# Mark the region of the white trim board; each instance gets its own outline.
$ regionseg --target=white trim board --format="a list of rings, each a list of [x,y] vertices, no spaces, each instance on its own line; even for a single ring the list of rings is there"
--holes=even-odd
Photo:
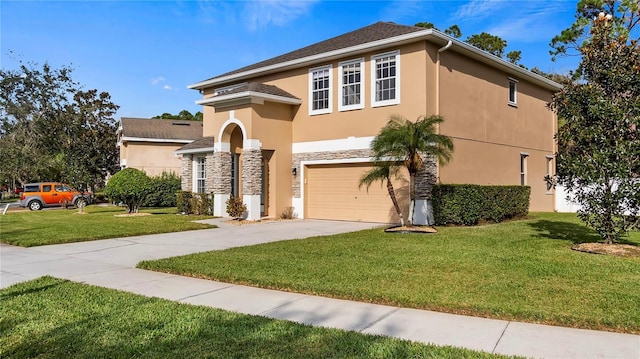
[[[372,136],[368,137],[350,137],[342,139],[328,140],[319,141],[299,142],[292,144],[292,154],[315,152],[321,152],[342,151],[351,150],[370,149],[371,141],[375,138]]]

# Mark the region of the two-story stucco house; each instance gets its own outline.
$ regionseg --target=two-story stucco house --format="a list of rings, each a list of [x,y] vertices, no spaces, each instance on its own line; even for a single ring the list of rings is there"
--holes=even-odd
[[[384,186],[358,187],[359,178],[372,164],[370,142],[394,113],[414,121],[421,115],[441,115],[445,120],[438,130],[454,139],[453,159],[445,166],[433,162],[424,168],[417,194],[416,223],[425,223],[429,204],[429,187],[433,182],[532,186],[530,209],[536,211],[553,211],[555,196],[543,179],[546,174],[553,174],[554,137],[557,125],[556,115],[545,106],[560,85],[434,30],[383,22],[378,23],[188,86],[204,94],[197,102],[204,107],[203,139],[177,151],[183,158],[183,190],[214,192],[215,215],[225,215],[225,202],[231,196],[241,196],[248,209],[248,219],[278,215],[291,205],[300,218],[396,222],[395,213]],[[403,181],[396,182],[402,201],[406,201]]]
[[[150,176],[160,175],[164,172],[172,172],[180,176],[182,161],[173,153],[178,149],[202,137],[203,126],[201,121],[193,121],[162,119],[135,118],[123,117],[117,130],[117,145],[120,150],[120,168],[133,167],[144,171]]]

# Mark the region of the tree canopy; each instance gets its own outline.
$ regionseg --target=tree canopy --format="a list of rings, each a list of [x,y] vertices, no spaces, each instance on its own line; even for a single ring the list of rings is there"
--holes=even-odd
[[[140,206],[145,200],[152,189],[152,179],[147,176],[145,172],[134,168],[125,168],[112,176],[105,187],[105,195],[113,201],[121,201],[127,208],[129,213],[137,213]]]
[[[154,116],[153,118],[162,119],[189,120],[198,121],[202,121],[203,119],[203,113],[199,111],[194,114],[192,114],[187,110],[182,110],[176,115],[175,115],[168,113],[164,113],[161,115]]]
[[[612,243],[619,240],[629,230],[640,227],[640,48],[637,36],[633,39],[631,30],[637,22],[638,3],[635,1],[635,15],[631,16],[625,10],[608,13],[604,11],[625,9],[627,1],[618,2],[613,1],[581,1],[578,5],[576,23],[561,35],[567,44],[577,41],[577,37],[571,38],[568,34],[587,37],[577,48],[582,57],[579,67],[580,80],[569,83],[552,100],[551,106],[558,114],[561,124],[557,136],[558,147],[557,162],[558,181],[582,207],[577,213],[580,218],[599,233],[605,243]],[[594,13],[596,3],[600,3],[600,11],[587,25],[585,16]]]
[[[66,182],[78,189],[87,189],[102,183],[108,175],[119,169],[119,153],[115,145],[117,124],[113,117],[119,107],[112,103],[109,93],[96,90],[85,90],[72,79],[73,68],[66,66],[54,68],[47,63],[42,65],[20,62],[17,69],[0,69],[0,146],[2,150],[0,173],[0,180],[8,182],[14,180],[23,183],[48,180]]]

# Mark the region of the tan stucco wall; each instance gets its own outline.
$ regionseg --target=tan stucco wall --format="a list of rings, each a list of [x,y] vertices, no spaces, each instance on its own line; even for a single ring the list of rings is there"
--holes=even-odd
[[[442,65],[440,75],[441,86],[440,99],[440,112],[446,121],[440,126],[440,132],[454,138],[455,149],[451,163],[439,167],[439,180],[443,183],[462,183],[514,185],[520,184],[520,153],[528,153],[527,183],[532,189],[530,211],[554,211],[554,193],[547,193],[543,178],[547,173],[547,160],[545,156],[555,154],[554,137],[556,122],[554,113],[546,108],[546,104],[551,98],[551,92],[540,89],[521,79],[517,79],[517,107],[508,105],[508,88],[510,76],[485,65],[471,62],[453,52],[444,52],[441,59]]]
[[[440,132],[453,138],[456,146],[452,160],[448,165],[439,167],[439,180],[443,183],[520,184],[520,153],[528,153],[528,183],[532,188],[531,211],[554,211],[554,193],[547,193],[543,178],[547,173],[547,156],[555,153],[553,136],[556,128],[556,117],[545,106],[553,94],[518,77],[518,107],[508,106],[509,75],[450,50],[438,53],[441,46],[421,41],[412,44],[382,49],[361,55],[347,57],[285,72],[258,77],[248,80],[274,85],[300,98],[303,103],[299,106],[270,103],[235,106],[233,117],[242,122],[248,138],[262,141],[262,150],[275,150],[270,162],[270,215],[276,215],[291,202],[291,143],[375,136],[391,115],[400,114],[411,121],[422,115],[441,114],[446,121],[440,126]],[[400,50],[400,105],[371,108],[371,56]],[[339,62],[364,58],[364,109],[349,111],[338,111]],[[309,116],[309,69],[331,64],[332,78],[332,113]],[[204,136],[214,136],[217,143],[220,128],[230,117],[230,110],[205,107]],[[204,92],[206,97],[214,91],[212,87]],[[440,68],[436,63],[440,57]]]
[[[162,174],[163,171],[170,172],[180,175],[181,171],[181,160],[172,153],[185,144],[144,143],[138,142],[128,142],[122,145],[127,147],[125,151],[121,149],[121,153],[126,153],[126,166],[130,168],[136,168],[145,171],[150,176],[156,176]]]

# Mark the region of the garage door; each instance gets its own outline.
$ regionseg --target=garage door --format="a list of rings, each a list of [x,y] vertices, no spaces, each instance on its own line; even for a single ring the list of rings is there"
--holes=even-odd
[[[337,165],[314,165],[305,167],[305,190],[306,218],[391,223],[400,223],[388,193],[385,182],[376,182],[371,185],[368,191],[365,186],[358,188],[359,181],[363,174],[372,168],[369,164],[341,164]],[[394,180],[394,189],[404,215],[406,219],[408,208],[408,175],[404,175],[402,180]]]

